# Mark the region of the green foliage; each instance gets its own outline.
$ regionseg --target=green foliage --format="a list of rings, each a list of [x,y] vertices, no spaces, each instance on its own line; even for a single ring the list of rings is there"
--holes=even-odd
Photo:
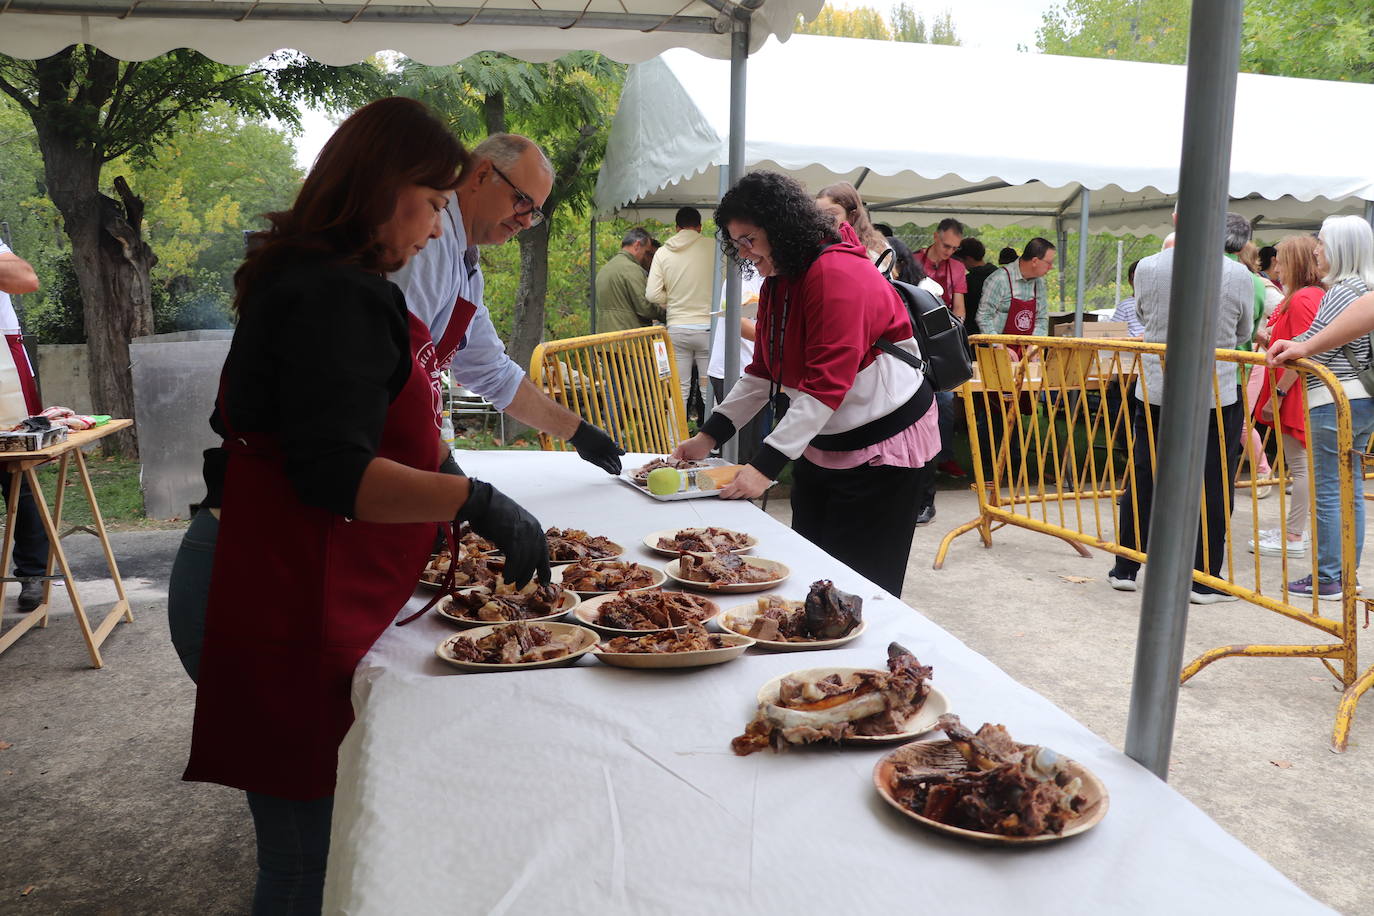
[[[1374,81],[1374,5],[1365,0],[1312,0],[1299,6],[1275,0],[1251,0],[1245,4],[1240,70],[1282,76],[1368,82]],[[1043,26],[1037,31],[1037,48],[1047,53],[1180,64],[1186,61],[1191,4],[1186,0],[1067,0],[1046,12]]]
[[[42,284],[38,293],[27,295],[20,298],[17,311],[26,338],[36,344],[67,344],[84,343],[86,339],[80,292],[69,252],[62,248],[42,252],[35,258],[26,257],[35,268]]]
[[[906,3],[899,3],[891,9],[889,18],[885,18],[877,9],[870,7],[847,8],[831,6],[828,2],[821,10],[816,19],[808,23],[798,21],[797,33],[878,40],[955,45],[961,44],[951,14],[948,10],[935,17],[928,25],[922,15]]]

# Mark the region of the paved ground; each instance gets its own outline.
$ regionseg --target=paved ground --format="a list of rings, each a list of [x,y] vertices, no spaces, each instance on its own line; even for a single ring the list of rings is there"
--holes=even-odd
[[[166,581],[180,532],[156,531],[115,534],[116,552],[133,599],[136,623],[119,626],[106,645],[107,668],[91,671],[71,613],[54,613],[49,629],[32,631],[0,659],[0,743],[3,796],[0,913],[149,914],[246,912],[253,871],[251,822],[236,791],[179,781],[189,737],[193,690],[169,644],[165,617]],[[1374,699],[1367,701],[1346,755],[1327,750],[1337,694],[1318,661],[1223,660],[1182,690],[1171,778],[1173,785],[1316,897],[1345,913],[1374,913],[1374,876],[1362,858],[1374,845]],[[935,524],[918,531],[906,582],[906,601],[1119,747],[1124,739],[1139,598],[1106,587],[1107,558],[1081,559],[1063,543],[1011,528],[996,533],[992,550],[983,550],[974,534],[958,540],[943,571],[929,568],[940,536],[975,513],[971,493],[943,492]],[[1301,641],[1312,632],[1239,602],[1191,609],[1189,653],[1232,642]],[[69,540],[87,596],[112,595],[90,538]],[[1374,663],[1374,645],[1365,640],[1362,658]],[[775,502],[769,512],[786,519],[786,505]]]

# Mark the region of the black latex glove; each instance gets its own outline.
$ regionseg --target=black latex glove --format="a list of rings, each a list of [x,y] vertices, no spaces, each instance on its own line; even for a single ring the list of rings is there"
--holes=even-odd
[[[438,472],[458,476],[465,476],[463,471],[456,461],[451,451],[438,468]]]
[[[581,458],[613,475],[619,475],[623,468],[619,457],[625,453],[606,432],[584,420],[580,422],[579,427],[569,441],[574,447]]]
[[[467,521],[474,531],[492,541],[506,557],[502,575],[506,582],[522,587],[536,574],[541,585],[549,583],[551,576],[548,548],[543,526],[533,516],[517,503],[486,482],[470,478],[471,494],[456,515],[455,522]]]

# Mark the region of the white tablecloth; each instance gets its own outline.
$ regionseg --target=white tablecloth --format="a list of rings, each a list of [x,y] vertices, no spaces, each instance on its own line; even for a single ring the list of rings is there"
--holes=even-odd
[[[1172,789],[958,640],[747,503],[705,499],[660,503],[637,493],[568,453],[460,452],[460,465],[515,497],[547,525],[582,527],[624,544],[635,559],[662,565],[639,541],[653,529],[713,523],[759,536],[756,555],[788,563],[793,577],[778,591],[799,599],[819,577],[864,597],[868,632],[844,649],[815,653],[751,653],[724,665],[685,672],[612,669],[587,656],[572,668],[468,675],[437,660],[432,650],[453,629],[433,617],[388,632],[360,665],[354,682],[357,719],[342,747],[324,911],[365,914],[518,913],[1015,913],[1208,913],[1291,914],[1327,911]],[[968,726],[1003,722],[1019,740],[1048,745],[1090,767],[1109,787],[1111,808],[1101,825],[1081,837],[1035,849],[991,850],[930,833],[886,806],[872,787],[871,770],[885,750],[828,747],[736,758],[728,746],[754,713],[756,688],[775,675],[821,664],[881,667],[890,640],[898,640],[934,669],[933,679]],[[1087,648],[1065,646],[1064,665]],[[726,607],[750,596],[726,596]],[[627,455],[627,468],[647,459]]]

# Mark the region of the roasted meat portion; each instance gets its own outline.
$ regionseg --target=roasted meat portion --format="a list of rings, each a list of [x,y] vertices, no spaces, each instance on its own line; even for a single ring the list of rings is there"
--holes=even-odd
[[[684,631],[662,631],[635,637],[617,636],[605,644],[604,651],[614,653],[668,654],[725,648],[730,645],[727,635],[708,632],[701,624],[693,622]]]
[[[727,550],[719,551],[709,554],[679,553],[679,575],[686,580],[716,585],[765,582],[778,578],[778,574],[750,563],[743,558]]]
[[[499,552],[499,548],[491,541],[482,535],[478,534],[465,524],[457,540],[460,548],[468,548],[472,551],[483,553]]]
[[[732,551],[742,549],[749,546],[749,535],[715,527],[678,530],[672,537],[660,537],[656,545],[662,549],[683,552],[712,553],[719,551]]]
[[[632,472],[633,481],[642,486],[647,486],[647,480],[649,473],[659,468],[668,467],[680,470],[688,470],[704,466],[699,462],[687,460],[676,460],[668,458],[655,458]]]
[[[777,642],[800,642],[842,638],[852,632],[862,623],[862,598],[837,590],[829,580],[821,580],[812,584],[805,602],[788,601],[778,596],[768,596],[758,599],[758,609],[747,634],[753,638]]]
[[[563,587],[579,592],[604,592],[645,588],[654,583],[654,576],[651,570],[634,562],[613,561],[580,560],[563,568],[562,579]]]
[[[925,766],[897,765],[891,791],[902,804],[925,817],[965,829],[1002,835],[1028,837],[1060,832],[1083,809],[1082,780],[1066,771],[1065,761],[1049,748],[1015,743],[1002,725],[985,724],[975,733],[969,731],[954,714],[941,715],[939,723],[962,759],[950,766]]]
[[[459,544],[459,560],[454,568],[454,587],[493,586],[505,564],[503,558],[485,553],[475,547]],[[451,554],[446,550],[433,555],[421,575],[422,580],[437,585],[442,585],[453,562]]]
[[[897,734],[924,703],[930,689],[927,681],[934,669],[921,664],[908,650],[894,642],[888,646],[887,671],[866,669],[842,674],[837,672],[807,681],[790,675],[781,681],[777,702],[762,704],[742,735],[732,740],[732,750],[742,756],[771,747],[779,752],[789,745],[841,740],[850,735],[875,736]]]
[[[562,588],[557,585],[540,585],[534,579],[518,591],[512,584],[501,582],[490,590],[477,590],[454,593],[451,606],[453,614],[473,620],[492,621],[513,621],[553,615],[562,602]]]
[[[514,664],[548,660],[568,656],[576,645],[577,637],[572,635],[555,635],[546,628],[521,622],[495,628],[491,633],[477,639],[466,636],[454,637],[449,643],[454,656],[465,661],[492,664]]]
[[[717,610],[709,600],[688,594],[658,590],[623,592],[597,606],[596,624],[609,628],[629,630],[652,630],[683,626],[710,618]]]
[[[591,536],[586,531],[578,529],[561,529],[552,526],[546,531],[550,560],[555,562],[574,561],[584,559],[600,559],[618,555],[619,547],[604,536]]]

